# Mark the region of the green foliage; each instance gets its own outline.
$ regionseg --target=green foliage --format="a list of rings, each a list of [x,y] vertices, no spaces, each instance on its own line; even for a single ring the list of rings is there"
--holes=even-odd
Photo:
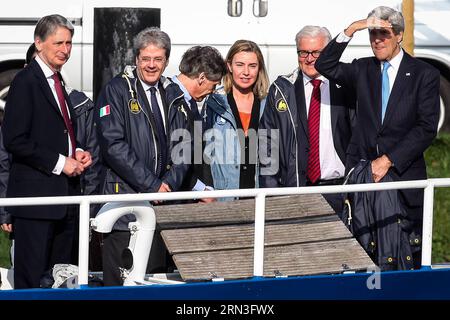
[[[433,263],[450,262],[450,188],[436,188],[434,202],[433,236],[433,244],[432,261]],[[428,176],[431,178],[446,178],[450,177],[450,134],[446,133],[441,133],[434,141],[431,147],[426,151],[425,155],[427,166]]]
[[[9,268],[10,266],[10,248],[11,242],[9,239],[9,234],[6,233],[2,231],[0,231],[0,266],[2,267]]]

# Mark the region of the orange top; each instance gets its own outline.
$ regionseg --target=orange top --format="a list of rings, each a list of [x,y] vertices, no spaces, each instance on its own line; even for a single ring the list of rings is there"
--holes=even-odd
[[[251,116],[251,113],[249,113],[239,112],[240,119],[242,124],[245,135],[247,136],[247,133],[249,128]]]

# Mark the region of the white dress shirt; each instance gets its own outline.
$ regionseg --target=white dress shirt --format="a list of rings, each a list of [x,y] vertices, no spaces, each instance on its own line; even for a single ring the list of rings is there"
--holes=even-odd
[[[322,76],[320,76],[316,79],[322,80],[320,87],[321,94],[320,117],[319,146],[319,152],[321,175],[321,180],[329,180],[343,177],[345,172],[345,168],[335,149],[334,144],[331,120],[330,84],[329,80]],[[307,117],[309,114],[310,103],[313,87],[311,80],[313,80],[303,73],[304,88]]]
[[[389,80],[390,92],[392,91],[393,86],[402,60],[404,55],[403,50],[402,48],[399,53],[389,61],[390,66],[387,70]],[[383,62],[380,62],[380,69],[382,73],[383,66]]]
[[[160,111],[162,116],[164,128],[166,129],[166,133],[167,132],[165,115],[165,111],[163,106],[163,102],[162,101],[161,96],[158,85],[154,86],[149,85],[140,79],[139,80],[141,83],[146,94],[147,100],[153,111],[153,107],[151,104],[151,94],[150,89],[151,87],[155,87],[156,88],[156,92],[155,92]]]
[[[36,61],[42,70],[46,79],[47,79],[50,88],[55,99],[56,104],[59,106],[60,112],[62,107],[67,108],[67,106],[60,106],[59,101],[56,91],[55,86],[55,82],[52,77],[54,73],[52,69],[37,55],[35,58]],[[65,162],[66,156],[59,154],[58,160],[52,172],[53,174],[60,175],[63,170]],[[68,157],[72,157],[72,145],[69,134],[67,131],[68,147]],[[69,116],[70,119],[70,112],[67,112]]]

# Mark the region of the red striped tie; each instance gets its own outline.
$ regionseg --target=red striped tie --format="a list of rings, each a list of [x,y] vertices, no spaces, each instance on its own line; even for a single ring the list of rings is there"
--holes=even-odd
[[[320,113],[321,95],[320,88],[321,80],[313,79],[311,82],[313,86],[309,110],[308,122],[309,134],[309,148],[308,163],[307,174],[310,182],[313,183],[320,179],[321,175],[320,166],[319,150],[320,120]]]

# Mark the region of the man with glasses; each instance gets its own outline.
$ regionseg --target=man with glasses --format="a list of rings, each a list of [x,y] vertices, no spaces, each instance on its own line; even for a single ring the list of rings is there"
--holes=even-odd
[[[95,119],[98,127],[100,144],[105,168],[103,194],[164,192],[171,192],[179,189],[189,167],[191,142],[189,134],[172,138],[174,131],[179,133],[188,132],[187,111],[181,105],[184,96],[178,94],[178,86],[162,75],[168,63],[171,47],[170,37],[158,28],[146,28],[135,37],[133,46],[136,66],[127,66],[123,72],[111,80],[103,89],[97,101]],[[103,250],[104,285],[122,285],[123,280],[121,267],[125,265],[122,259],[122,253],[128,247],[130,236],[128,223],[136,220],[133,215],[126,215],[118,220],[113,227],[113,231],[105,236]],[[159,232],[156,232],[153,240],[147,273],[166,272],[170,261]],[[175,148],[177,159],[170,156]]]
[[[315,68],[315,63],[321,52],[331,39],[331,35],[326,28],[317,26],[306,26],[296,34],[296,41],[299,67],[287,76],[280,76],[270,87],[265,110],[260,123],[260,128],[264,129],[279,129],[279,152],[271,155],[271,161],[279,161],[279,165],[261,161],[261,167],[267,167],[280,168],[276,170],[260,170],[271,174],[260,175],[260,186],[265,187],[278,187],[309,186],[342,184],[345,171],[346,151],[351,136],[352,110],[354,103],[353,97],[342,87],[320,75]],[[339,194],[328,194],[324,196],[337,213],[341,214],[343,206],[343,200]],[[267,145],[270,146],[271,135],[269,130]]]
[[[440,76],[439,71],[432,66],[411,56],[401,48],[405,26],[403,15],[397,10],[383,6],[371,10],[366,19],[362,19],[352,23],[334,39],[328,45],[317,62],[317,68],[324,74],[344,85],[357,94],[358,100],[358,116],[351,145],[348,151],[349,165],[354,165],[361,159],[370,160],[373,182],[379,182],[385,178],[400,181],[426,179],[427,175],[424,154],[436,135],[439,115],[439,90]],[[416,268],[421,266],[420,239],[422,231],[423,205],[423,189],[409,189],[399,191],[400,200],[406,211],[406,219],[398,220],[402,228],[410,234],[410,242],[413,247],[413,261]],[[362,30],[368,30],[370,42],[374,56],[355,60],[351,63],[340,63],[340,58],[354,34]]]

